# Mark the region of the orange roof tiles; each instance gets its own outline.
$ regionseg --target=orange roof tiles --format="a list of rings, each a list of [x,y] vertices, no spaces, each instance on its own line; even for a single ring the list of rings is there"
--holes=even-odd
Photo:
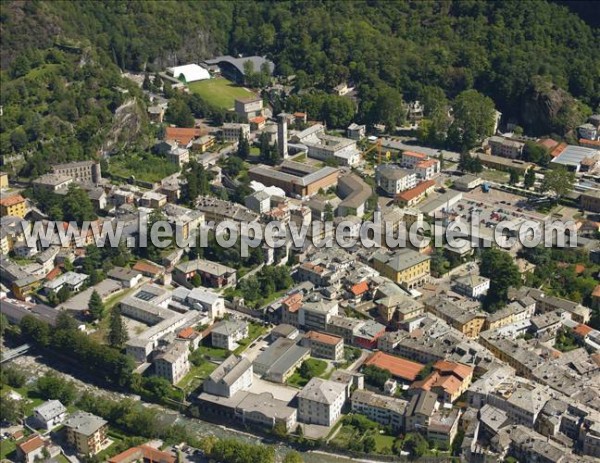
[[[435,186],[435,181],[429,180],[420,183],[415,187],[398,194],[398,199],[405,201],[409,201],[421,195],[426,191],[431,188]]]
[[[183,145],[189,144],[192,139],[196,138],[201,136],[201,130],[197,128],[188,128],[168,127],[165,129],[165,133],[164,140],[174,140]]]
[[[559,144],[560,143],[550,138],[546,138],[546,139],[538,141],[538,144],[544,147],[549,150],[551,150]]]
[[[433,166],[437,164],[438,162],[437,160],[433,159],[427,159],[420,162],[415,166],[418,168],[425,168]]]
[[[578,326],[573,329],[574,333],[580,336],[580,337],[584,337],[590,333],[594,329],[584,324],[579,324]]]
[[[135,270],[143,273],[156,274],[160,273],[161,269],[157,266],[156,266],[144,261],[139,261],[133,266],[133,270]]]
[[[180,338],[185,339],[192,339],[198,336],[199,334],[198,332],[191,327],[187,327],[179,331],[179,332],[177,336]]]
[[[294,313],[298,311],[302,305],[302,301],[303,297],[301,293],[295,293],[286,298],[282,300],[282,304],[287,308],[288,312]]]
[[[20,203],[24,202],[26,200],[19,194],[18,194],[6,197],[0,199],[0,205],[7,207],[13,206]]]
[[[41,436],[36,434],[36,435],[21,443],[17,445],[24,454],[28,454],[44,446],[45,442],[41,437]]]
[[[325,344],[336,345],[342,341],[342,338],[337,336],[332,335],[315,331],[311,331],[306,334],[306,338],[312,340]]]
[[[406,155],[406,156],[415,157],[421,159],[426,159],[427,157],[425,154],[411,151],[405,151],[403,152],[403,156]]]
[[[305,116],[308,115],[304,112],[297,112],[293,113],[293,116],[299,118],[307,117]]]
[[[432,366],[435,370],[443,374],[452,374],[463,380],[473,374],[474,369],[467,365],[455,362],[452,362],[444,360],[439,360]]]
[[[567,143],[562,142],[551,151],[550,154],[553,158],[556,157],[562,153],[567,147],[568,146]]]
[[[424,367],[424,365],[398,357],[379,351],[378,351],[365,361],[365,366],[372,365],[389,371],[395,377],[410,381],[414,381],[419,373]]]
[[[592,296],[595,297],[600,297],[600,284],[596,286],[592,293]]]
[[[55,267],[46,275],[45,279],[48,281],[49,281],[57,277],[61,274],[61,268],[59,267]]]
[[[143,461],[162,463],[176,463],[176,457],[169,453],[161,451],[147,445],[142,445],[138,447],[133,447],[119,454],[114,456],[108,460],[108,463],[129,463],[143,459]]]
[[[586,145],[594,147],[600,147],[600,140],[593,140],[583,139],[579,139],[579,144],[582,145]]]
[[[351,287],[350,292],[356,296],[358,296],[364,294],[369,288],[367,281],[363,281],[361,282],[356,284]]]
[[[266,122],[266,118],[262,116],[258,116],[249,120],[249,122],[256,124],[261,124],[265,122]]]

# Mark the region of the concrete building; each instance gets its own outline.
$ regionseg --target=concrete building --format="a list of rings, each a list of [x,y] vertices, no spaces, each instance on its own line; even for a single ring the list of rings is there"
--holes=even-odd
[[[422,153],[415,152],[411,151],[405,151],[402,153],[401,164],[402,166],[409,169],[415,169],[418,164],[428,159],[428,156]]]
[[[302,198],[316,194],[320,189],[325,190],[338,183],[339,170],[333,167],[326,166],[321,168],[315,167],[302,163],[286,160],[277,167],[269,167],[260,165],[250,169],[248,173],[250,179],[261,183],[266,186],[274,186],[282,189],[289,196]]]
[[[55,193],[59,194],[67,192],[70,184],[73,183],[73,178],[69,176],[49,173],[41,176],[32,182],[32,185],[35,192],[48,192]]]
[[[107,443],[107,434],[108,426],[106,421],[99,417],[89,413],[79,411],[70,415],[64,423],[64,427],[66,431],[67,442],[75,448],[78,454],[89,455],[94,455],[103,450]]]
[[[347,138],[358,141],[362,140],[366,135],[366,125],[361,125],[353,123],[348,126],[346,134]]]
[[[173,280],[181,284],[189,287],[191,279],[196,275],[200,277],[203,285],[218,288],[231,285],[235,285],[237,280],[237,271],[233,268],[226,266],[222,264],[202,259],[194,260],[180,263],[173,268]]]
[[[524,143],[508,139],[498,136],[493,136],[488,139],[487,143],[491,151],[491,155],[498,156],[512,159],[516,159],[520,157],[522,153],[524,147]]]
[[[467,309],[463,308],[448,300],[440,297],[436,297],[425,301],[425,306],[426,310],[441,318],[447,323],[462,333],[471,338],[477,337],[483,328],[486,318],[486,314],[477,310]]]
[[[415,206],[433,192],[436,186],[436,182],[433,180],[426,180],[419,183],[413,188],[401,192],[396,195],[396,204],[401,207],[413,207]]]
[[[420,162],[415,165],[415,171],[419,179],[428,180],[432,179],[439,174],[441,170],[440,165],[440,161],[436,159],[427,159]]]
[[[344,342],[343,338],[329,334],[315,331],[309,331],[302,340],[302,344],[311,349],[311,355],[314,357],[319,357],[331,360],[338,361],[342,360],[344,356]]]
[[[189,150],[186,148],[180,148],[178,147],[168,152],[166,156],[167,160],[172,163],[175,164],[181,168],[186,164],[189,163],[190,157]]]
[[[246,207],[251,210],[260,214],[263,214],[269,211],[271,207],[270,199],[270,195],[264,191],[258,191],[250,195],[245,198],[245,203]]]
[[[81,183],[89,183],[98,184],[101,179],[101,170],[99,162],[90,160],[91,161],[80,161],[62,164],[58,164],[51,166],[53,174],[68,176]]]
[[[337,187],[338,195],[342,200],[338,206],[337,213],[340,216],[354,215],[360,219],[364,215],[367,202],[373,193],[372,188],[363,180],[358,176],[354,174],[348,174],[339,178]]]
[[[390,426],[394,432],[400,432],[405,428],[404,417],[408,403],[406,400],[394,397],[387,397],[370,391],[357,389],[352,393],[351,400],[352,412],[364,415],[371,420],[383,426]]]
[[[67,272],[52,280],[48,281],[43,285],[44,291],[47,295],[52,293],[57,294],[65,286],[71,293],[79,292],[82,288],[85,282],[89,279],[88,275],[72,272]]]
[[[257,96],[250,97],[241,99],[234,99],[234,109],[237,116],[239,120],[246,122],[253,118],[263,115],[263,101],[261,97]]]
[[[279,383],[284,383],[290,377],[303,361],[310,357],[310,348],[298,345],[295,340],[284,338],[278,338],[264,351],[254,360],[253,365],[255,373],[263,376],[267,380]]]
[[[238,347],[237,342],[247,337],[248,335],[248,323],[245,321],[237,320],[229,321],[225,320],[220,322],[213,327],[211,331],[211,342],[214,347],[217,347],[232,351]]]
[[[250,135],[250,125],[241,123],[224,123],[222,129],[223,139],[227,142],[237,142],[241,136],[247,139]]]
[[[298,400],[298,421],[310,424],[316,424],[324,426],[331,426],[339,419],[346,397],[346,388],[344,384],[319,378],[312,378],[297,396]]]
[[[156,375],[163,378],[167,379],[170,383],[175,385],[180,382],[190,369],[190,365],[189,358],[190,350],[187,342],[177,341],[177,340],[166,348],[166,350],[157,355],[154,362]]]
[[[308,156],[322,161],[335,160],[339,165],[350,166],[354,166],[360,163],[360,154],[357,148],[355,140],[328,135],[321,133],[313,138],[306,139],[302,142],[308,149]]]
[[[581,194],[580,198],[580,202],[581,208],[587,211],[593,212],[597,213],[600,212],[600,190],[589,190]]]
[[[386,195],[394,197],[401,192],[413,188],[417,185],[417,177],[415,172],[410,171],[403,169],[396,165],[390,164],[385,164],[377,166],[375,179],[378,187],[382,189]]]
[[[234,355],[231,355],[213,371],[203,383],[203,390],[208,393],[219,396],[228,397],[234,396],[238,391],[247,390],[253,384],[253,368],[252,364],[248,359]]]

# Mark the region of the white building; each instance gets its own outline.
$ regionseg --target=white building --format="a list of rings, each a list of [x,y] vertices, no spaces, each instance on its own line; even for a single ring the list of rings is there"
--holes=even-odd
[[[383,396],[370,391],[357,389],[353,393],[351,399],[352,411],[366,416],[371,420],[376,422],[384,426],[391,426],[396,433],[404,428],[404,415],[408,402],[400,398]]]
[[[223,321],[214,326],[211,332],[213,346],[233,351],[237,346],[237,342],[247,337],[248,335],[248,323],[244,321]]]
[[[190,350],[187,342],[175,341],[163,352],[158,355],[155,360],[155,372],[157,376],[167,379],[172,384],[176,384],[189,372],[190,368],[189,356]]]
[[[352,123],[347,129],[347,137],[350,139],[358,141],[363,139],[365,137],[366,133],[366,125],[361,125],[354,123]]]
[[[254,193],[250,195],[245,198],[245,204],[247,208],[251,210],[260,214],[267,213],[270,209],[270,195],[263,190]]]
[[[223,317],[225,310],[225,301],[220,295],[205,288],[195,288],[191,290],[183,287],[179,287],[173,291],[173,300],[181,303],[200,311],[209,313],[207,314],[212,320]]]
[[[585,139],[592,140],[596,140],[598,137],[598,129],[594,125],[590,123],[585,123],[587,124],[580,125],[577,129],[580,137]]]
[[[346,385],[342,383],[326,380],[319,378],[312,378],[309,382],[298,395],[298,421],[310,424],[316,424],[326,426],[331,426],[339,419],[346,396]]]
[[[181,169],[185,164],[189,163],[190,158],[189,154],[189,150],[185,148],[180,148],[178,147],[173,149],[167,153],[167,160],[173,164],[177,164]]]
[[[402,166],[411,169],[415,169],[416,165],[428,158],[426,154],[410,151],[404,151],[402,154],[401,164]]]
[[[57,400],[51,400],[33,409],[33,415],[35,422],[47,430],[50,430],[62,423],[66,416],[67,410],[61,402]]]
[[[455,280],[455,287],[456,291],[468,297],[476,299],[481,297],[486,294],[490,286],[490,280],[484,277],[475,275],[466,275]]]
[[[420,162],[415,165],[415,170],[417,177],[421,179],[428,180],[434,177],[440,173],[440,162],[435,159],[427,159]]]
[[[410,172],[395,165],[389,164],[382,165],[379,165],[376,170],[376,181],[378,186],[387,194],[391,196],[395,196],[403,191],[414,188],[417,184],[417,178],[416,173]]]
[[[239,119],[239,120],[248,121],[253,118],[258,116],[262,116],[263,112],[263,100],[258,96],[241,99],[235,99],[234,104],[235,112]]]
[[[321,132],[316,135],[304,139],[302,143],[308,147],[308,156],[322,161],[335,160],[339,165],[354,166],[360,162],[360,154],[357,148],[355,140],[328,135]]]
[[[231,355],[220,365],[209,376],[203,383],[203,390],[208,393],[215,395],[226,397],[231,397],[239,391],[246,390],[250,388],[253,382],[253,365],[247,358]]]
[[[210,74],[208,70],[196,64],[189,64],[185,65],[167,68],[167,72],[171,75],[176,79],[184,79],[186,83],[210,79]]]
[[[83,286],[85,282],[89,277],[88,275],[76,273],[70,271],[59,276],[53,280],[49,281],[44,284],[44,290],[47,294],[54,293],[58,293],[65,286],[69,291],[74,292],[78,292]]]

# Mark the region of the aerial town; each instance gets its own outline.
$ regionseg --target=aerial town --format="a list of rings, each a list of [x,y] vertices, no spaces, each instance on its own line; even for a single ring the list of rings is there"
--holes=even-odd
[[[116,50],[113,37],[107,64],[88,47],[102,47],[102,41],[62,38],[36,59],[30,50],[2,61],[0,200],[0,462],[192,462],[273,463],[430,461],[571,463],[600,461],[600,100],[579,98],[589,111],[571,112],[568,129],[543,128],[546,121],[523,122],[494,99],[467,87],[447,98],[424,84],[423,91],[383,91],[364,109],[368,91],[357,70],[325,74],[325,85],[282,55],[256,45],[262,53],[211,54],[207,45],[197,58],[155,58],[150,68],[135,64],[133,49]],[[35,25],[46,12],[12,4],[1,28],[17,35],[13,14],[25,14]],[[77,87],[72,109],[67,87]],[[599,38],[598,26],[584,26]],[[304,227],[302,239],[290,236]]]

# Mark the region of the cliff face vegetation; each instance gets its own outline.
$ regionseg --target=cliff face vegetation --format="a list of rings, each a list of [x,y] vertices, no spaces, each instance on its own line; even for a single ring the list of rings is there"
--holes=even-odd
[[[350,82],[357,88],[360,104],[354,119],[365,123],[401,121],[402,117],[394,108],[404,100],[420,100],[449,103],[466,91],[475,90],[492,99],[505,118],[517,123],[533,134],[553,132],[564,134],[582,121],[582,116],[600,104],[600,67],[595,61],[600,34],[564,7],[541,0],[489,2],[479,1],[386,2],[216,1],[74,1],[4,0],[0,13],[3,118],[0,124],[0,151],[2,155],[21,153],[44,160],[57,161],[90,157],[101,147],[101,140],[113,124],[115,110],[128,98],[142,97],[138,90],[121,78],[120,70],[156,72],[169,65],[197,61],[219,54],[266,55],[276,63],[276,73],[284,76],[295,75],[295,88],[326,93],[341,82]],[[131,90],[127,97],[114,89],[118,87]],[[37,171],[29,161],[28,171]]]

